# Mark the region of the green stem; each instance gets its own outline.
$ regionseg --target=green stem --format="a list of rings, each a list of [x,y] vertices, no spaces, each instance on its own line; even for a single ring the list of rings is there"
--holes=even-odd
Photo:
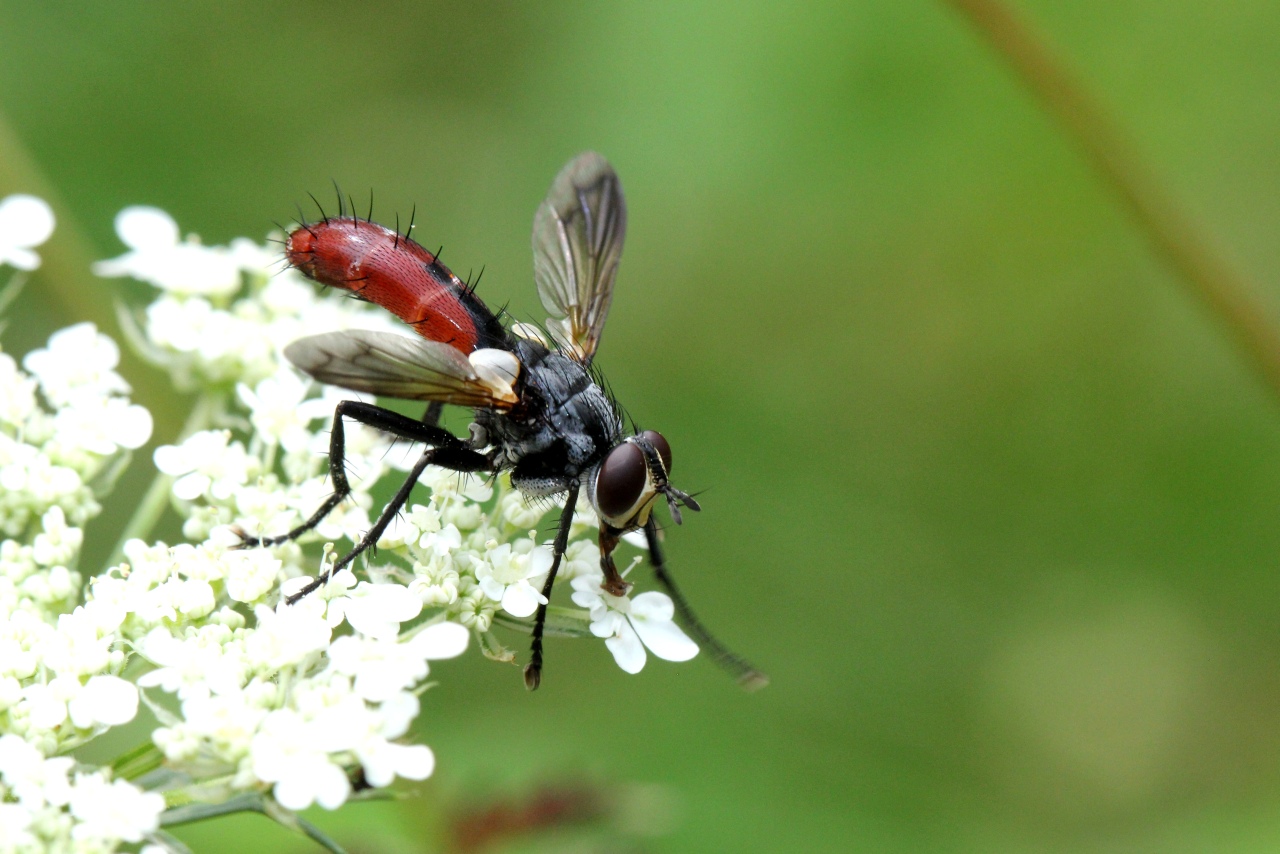
[[[544,632],[544,636],[567,637],[592,637],[589,626],[590,620],[589,613],[579,608],[550,605],[547,610]],[[500,610],[494,614],[493,623],[529,635],[532,631],[532,623],[525,619],[513,617]]]
[[[1206,306],[1225,324],[1246,356],[1275,393],[1280,394],[1280,332],[1269,308],[1257,297],[1259,292],[1220,252],[1217,246],[1185,215],[1097,103],[1058,57],[1049,49],[1044,39],[1000,0],[944,0],[967,18],[1008,62],[1126,204],[1156,250],[1193,289]]]
[[[134,780],[160,767],[164,761],[164,755],[153,742],[147,741],[121,755],[111,763],[114,777],[129,780]]]
[[[160,518],[168,505],[170,491],[174,477],[157,471],[156,475],[121,534],[104,569],[117,565],[123,560],[125,544],[132,538],[146,538]],[[176,441],[180,443],[193,434],[208,427],[221,402],[220,395],[206,394],[198,398]]]

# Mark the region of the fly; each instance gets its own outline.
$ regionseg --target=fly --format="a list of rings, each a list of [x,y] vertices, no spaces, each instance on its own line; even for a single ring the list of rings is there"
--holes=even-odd
[[[344,420],[348,418],[391,435],[426,445],[403,485],[365,536],[324,574],[288,598],[291,604],[313,591],[375,544],[409,498],[413,487],[428,466],[490,476],[509,471],[512,484],[528,498],[564,497],[551,563],[532,629],[531,654],[523,676],[530,691],[540,685],[547,604],[564,553],[580,491],[598,514],[603,590],[620,597],[629,591],[612,556],[625,533],[643,530],[656,578],[671,597],[683,625],[720,664],[746,687],[762,687],[767,677],[718,642],[697,619],[667,571],[652,509],[661,499],[678,525],[682,509],[700,510],[696,500],[671,484],[672,449],[663,435],[650,429],[628,435],[620,412],[591,368],[610,306],[625,233],[626,206],[619,178],[604,157],[588,151],[564,166],[535,215],[532,236],[535,281],[548,318],[543,328],[518,323],[508,327],[431,252],[399,232],[357,217],[340,216],[298,226],[286,239],[286,260],[308,277],[384,307],[412,327],[417,336],[354,330],[312,335],[289,344],[284,353],[295,366],[321,382],[380,396],[430,402],[421,421],[361,401],[340,401],[334,413],[328,461],[335,491],[307,521],[280,537],[244,537],[245,546],[279,545],[312,530],[351,493],[344,465]],[[467,439],[455,436],[437,424],[443,404],[471,407],[475,415]]]

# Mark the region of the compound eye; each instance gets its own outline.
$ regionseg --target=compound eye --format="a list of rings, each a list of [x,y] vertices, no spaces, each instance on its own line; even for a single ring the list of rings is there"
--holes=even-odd
[[[646,486],[648,474],[643,452],[634,443],[624,442],[612,450],[602,463],[596,482],[596,499],[600,512],[607,518],[617,519],[624,516],[635,506]]]
[[[670,475],[672,466],[672,452],[669,444],[661,434],[655,431],[649,430],[645,430],[639,435],[648,441],[657,451],[663,463],[664,468],[668,476]]]

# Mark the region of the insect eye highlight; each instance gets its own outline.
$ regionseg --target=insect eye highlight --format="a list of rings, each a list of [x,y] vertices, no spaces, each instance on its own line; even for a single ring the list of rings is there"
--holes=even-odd
[[[600,512],[607,517],[617,518],[626,514],[638,501],[647,483],[648,474],[643,452],[631,442],[624,442],[612,450],[602,463],[596,482],[596,499]]]

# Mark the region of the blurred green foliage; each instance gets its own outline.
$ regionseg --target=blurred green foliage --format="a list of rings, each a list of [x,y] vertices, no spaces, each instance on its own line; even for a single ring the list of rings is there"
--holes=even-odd
[[[599,645],[552,640],[543,690],[527,695],[516,670],[470,658],[436,667],[442,686],[426,696],[422,736],[439,753],[438,775],[411,800],[312,816],[357,851],[410,851],[438,836],[454,805],[512,796],[543,779],[662,784],[670,796],[670,835],[628,843],[655,851],[1249,852],[1280,847],[1280,407],[1147,245],[1116,201],[986,45],[940,3],[870,0],[800,4],[6,3],[0,21],[0,111],[40,174],[9,158],[0,192],[53,189],[63,217],[46,266],[16,306],[3,346],[19,354],[101,302],[49,281],[54,273],[139,301],[144,292],[56,261],[119,254],[110,220],[125,204],[158,204],[211,242],[264,234],[333,178],[387,221],[417,204],[418,235],[461,274],[484,267],[483,297],[537,318],[528,236],[533,210],[559,167],[578,150],[595,147],[613,160],[628,190],[631,229],[601,363],[631,413],[671,437],[683,488],[704,489],[704,510],[668,537],[672,566],[708,623],[772,674],[772,687],[747,697],[708,664],[652,664],[638,677],[622,675]],[[1279,270],[1280,4],[1258,0],[1219,5],[1184,0],[1065,3],[1019,2],[1110,108],[1187,208],[1246,271],[1272,289]],[[258,818],[184,830],[198,851],[310,847]],[[171,439],[188,405],[158,374],[134,363],[128,376],[159,416],[158,442]],[[108,544],[150,475],[145,454],[89,537]]]

